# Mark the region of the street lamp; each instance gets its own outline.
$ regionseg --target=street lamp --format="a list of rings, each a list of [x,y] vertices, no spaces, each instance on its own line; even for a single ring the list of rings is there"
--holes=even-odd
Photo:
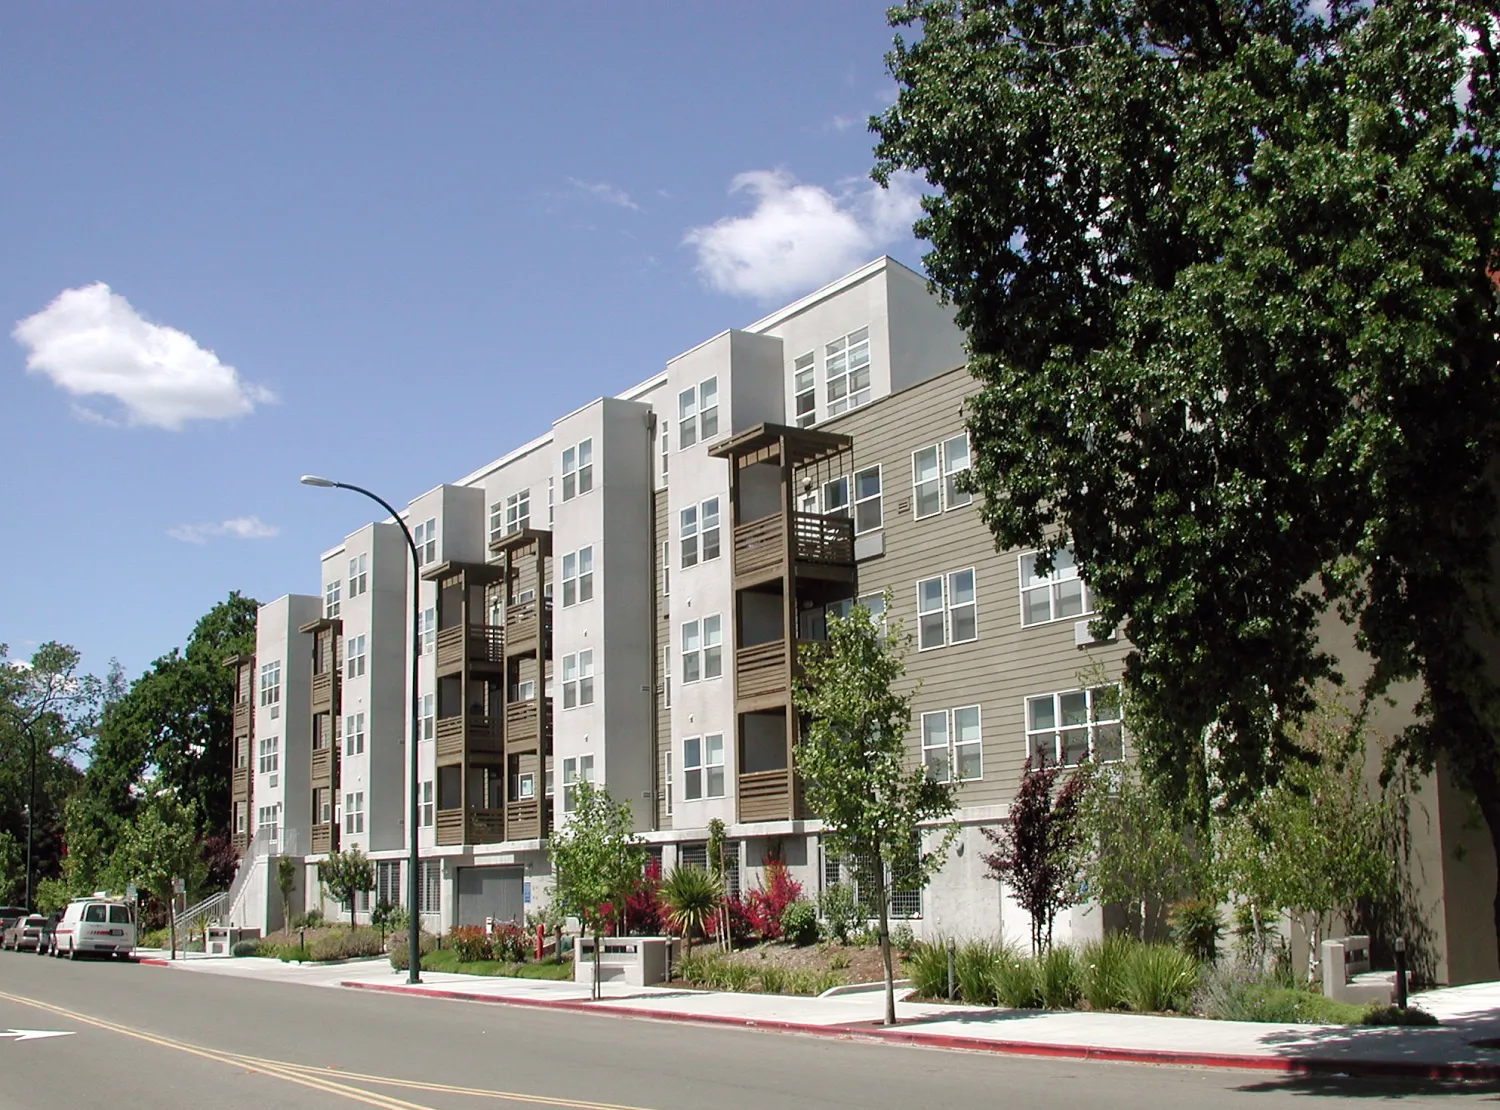
[[[412,613],[411,700],[408,742],[410,784],[409,814],[408,911],[409,960],[408,984],[420,984],[420,979],[419,846],[419,768],[417,747],[420,730],[419,655],[421,641],[420,618],[420,558],[415,541],[406,523],[391,505],[373,492],[358,486],[312,475],[302,475],[301,484],[315,487],[344,489],[364,495],[384,508],[400,527],[410,550],[412,561]]]

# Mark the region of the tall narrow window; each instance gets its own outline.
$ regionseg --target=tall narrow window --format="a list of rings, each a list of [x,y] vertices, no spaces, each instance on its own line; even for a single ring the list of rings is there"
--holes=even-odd
[[[699,442],[707,442],[718,434],[718,422],[717,376],[680,392],[678,399],[678,450],[689,448]]]
[[[691,506],[680,511],[679,535],[682,567],[687,568],[696,565],[698,561],[698,511],[697,506]]]
[[[822,490],[823,511],[824,515],[839,515],[847,517],[850,515],[849,482],[847,475],[824,483]]]
[[[594,699],[594,672],[591,649],[577,653],[565,655],[562,662],[563,708],[568,709],[592,704]]]
[[[362,634],[346,638],[345,663],[345,678],[350,679],[361,677],[366,673],[366,636]]]
[[[431,518],[418,524],[413,533],[413,538],[419,557],[419,565],[425,565],[435,560],[437,552],[436,527],[435,518]]]
[[[349,584],[348,595],[351,599],[363,595],[368,589],[368,553],[363,553],[349,560],[349,572],[348,576]]]
[[[977,638],[977,611],[975,591],[975,573],[973,569],[968,569],[947,574],[949,629],[949,642],[955,644],[972,641]]]
[[[268,718],[274,719],[280,716],[281,688],[281,662],[277,660],[264,664],[260,672],[260,707],[267,712]]]
[[[661,568],[662,596],[666,599],[670,594],[670,541],[661,544]]]
[[[681,627],[682,645],[682,681],[685,686],[702,678],[701,644],[701,627],[699,621],[685,622]]]
[[[942,485],[938,446],[934,445],[913,452],[913,501],[915,518],[920,519],[940,513],[942,509]]]
[[[701,562],[707,562],[720,556],[720,532],[719,499],[716,497],[705,500],[701,505],[701,521],[700,525],[701,545]]]
[[[702,737],[690,737],[683,740],[684,800],[700,800],[703,796],[703,772]]]
[[[675,791],[673,775],[673,754],[670,748],[664,750],[664,815],[668,817],[672,816]]]
[[[663,688],[663,708],[670,708],[672,704],[672,670],[671,666],[672,650],[669,645],[662,648]]]
[[[562,604],[565,608],[591,600],[593,593],[593,554],[591,545],[574,552],[565,554],[562,559]]]
[[[435,823],[435,805],[434,782],[430,780],[426,780],[421,783],[421,826],[427,828],[433,827]]]
[[[919,651],[945,646],[946,641],[943,599],[943,580],[941,576],[917,582],[918,631]]]
[[[590,491],[593,487],[592,456],[592,441],[590,437],[581,441],[574,446],[566,448],[562,453],[562,501],[567,502]]]
[[[962,476],[969,470],[971,465],[968,434],[965,432],[944,441],[942,445],[946,508],[951,509],[968,505],[972,502],[972,494],[960,488]]]
[[[359,792],[345,793],[344,818],[344,833],[349,834],[359,834],[364,832],[364,792]]]
[[[793,378],[795,422],[798,427],[808,427],[816,421],[816,389],[814,359],[814,352],[809,352],[796,358],[794,364]]]
[[[921,716],[921,730],[923,762],[928,778],[936,782],[943,783],[950,781],[950,750],[948,732],[948,715],[946,711],[925,712]]]
[[[432,740],[435,735],[435,694],[429,693],[422,696],[420,706],[421,722],[421,740]]]
[[[363,755],[365,748],[365,714],[361,712],[353,714],[346,715],[344,727],[344,752],[345,756]]]
[[[868,403],[871,396],[869,338],[868,328],[861,328],[825,346],[825,379],[829,415],[833,416]]]
[[[670,422],[664,419],[658,421],[657,429],[658,431],[660,464],[658,488],[667,486],[670,466]]]
[[[505,504],[505,535],[511,535],[530,527],[530,493],[529,488],[507,497]]]
[[[335,579],[325,584],[324,603],[324,613],[325,619],[334,619],[339,617],[341,608],[341,580]]]
[[[1092,600],[1086,585],[1078,575],[1078,570],[1070,550],[1063,548],[1054,553],[1052,571],[1045,576],[1037,572],[1037,556],[1034,552],[1020,557],[1020,577],[1023,627],[1056,619],[1075,618],[1092,612]]]
[[[435,649],[436,623],[435,607],[429,607],[420,611],[418,615],[419,620],[418,629],[419,638],[418,642],[420,654],[431,654]]]
[[[703,634],[703,676],[706,680],[722,676],[722,617],[716,614],[702,618]]]
[[[857,535],[882,528],[881,471],[879,465],[858,471],[853,475],[854,495],[854,529]]]

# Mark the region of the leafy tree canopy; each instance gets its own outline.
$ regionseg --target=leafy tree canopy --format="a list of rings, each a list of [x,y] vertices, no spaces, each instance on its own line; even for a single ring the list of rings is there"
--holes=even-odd
[[[982,389],[967,410],[986,519],[1001,546],[1070,547],[1096,595],[1099,624],[1123,625],[1133,646],[1126,674],[1141,713],[1137,748],[1151,778],[1231,804],[1255,795],[1299,751],[1292,728],[1339,666],[1319,642],[1320,623],[1337,611],[1375,663],[1366,692],[1420,677],[1426,696],[1398,751],[1425,768],[1441,755],[1476,796],[1495,840],[1500,841],[1497,687],[1486,665],[1500,624],[1492,597],[1500,376],[1496,371],[1496,110],[1500,81],[1493,7],[1454,0],[1219,0],[1189,5],[1150,0],[909,0],[891,19],[922,34],[888,56],[900,97],[877,120],[877,178],[911,168],[937,186],[915,231],[931,242],[928,273],[956,305]]]

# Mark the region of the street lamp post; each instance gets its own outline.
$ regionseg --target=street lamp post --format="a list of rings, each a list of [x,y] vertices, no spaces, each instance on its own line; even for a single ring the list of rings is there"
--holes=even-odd
[[[411,698],[408,743],[410,786],[409,810],[408,910],[409,965],[407,982],[412,985],[421,983],[420,970],[419,855],[419,780],[418,739],[420,732],[419,653],[421,641],[420,618],[420,558],[416,543],[406,523],[391,505],[373,492],[358,486],[312,475],[303,475],[300,480],[303,484],[316,487],[345,489],[365,496],[383,507],[400,527],[410,550],[412,561],[412,603]]]

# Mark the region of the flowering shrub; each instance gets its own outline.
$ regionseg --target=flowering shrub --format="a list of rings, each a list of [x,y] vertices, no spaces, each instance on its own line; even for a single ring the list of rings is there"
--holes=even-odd
[[[526,935],[522,926],[513,922],[504,922],[496,925],[490,939],[493,959],[518,963],[524,961],[526,953]]]
[[[784,863],[774,860],[766,863],[761,883],[750,892],[746,909],[752,925],[762,938],[769,940],[779,939],[783,935],[782,914],[787,906],[799,900],[802,894],[802,885],[791,877]]]
[[[723,909],[727,912],[730,936],[737,941],[745,940],[753,936],[756,930],[750,915],[746,901],[735,895],[729,895],[722,900]],[[716,913],[708,922],[704,930],[707,938],[718,939],[721,929],[721,915]]]
[[[661,885],[660,862],[655,859],[648,859],[640,882],[624,901],[623,912],[623,932],[629,935],[659,936],[664,934],[665,928],[659,894]]]
[[[448,938],[448,946],[454,951],[461,962],[474,962],[493,959],[493,951],[490,939],[480,926],[454,926],[450,931]]]

